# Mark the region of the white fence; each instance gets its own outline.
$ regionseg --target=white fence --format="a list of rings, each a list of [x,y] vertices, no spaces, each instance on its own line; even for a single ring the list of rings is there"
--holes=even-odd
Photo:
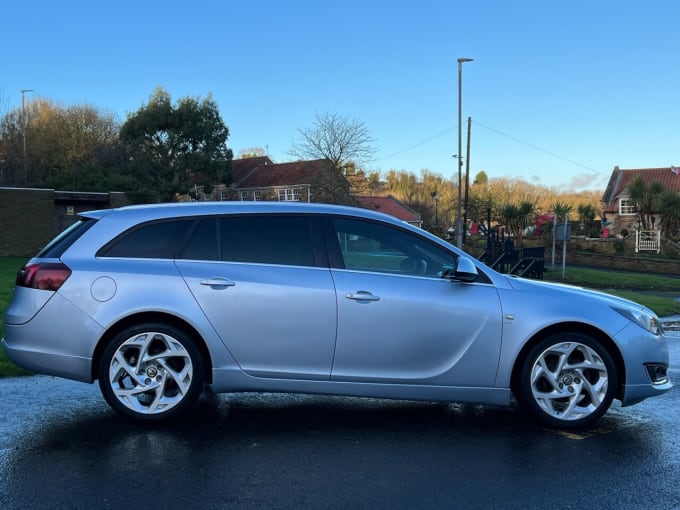
[[[642,251],[654,251],[659,254],[661,247],[661,232],[657,230],[648,231],[640,230],[636,230],[636,253]]]

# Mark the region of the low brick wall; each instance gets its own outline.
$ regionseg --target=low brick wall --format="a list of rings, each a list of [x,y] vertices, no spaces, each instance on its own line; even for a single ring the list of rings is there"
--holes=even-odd
[[[680,276],[680,261],[674,260],[650,258],[634,257],[619,255],[613,255],[582,253],[568,251],[566,257],[566,263],[608,269],[645,272]],[[561,257],[561,253],[556,254],[556,263],[562,264]]]
[[[566,259],[566,263],[570,264],[614,270],[621,270],[635,272],[644,272],[664,274],[676,276],[680,276],[680,260],[663,259],[594,253],[577,252],[567,251]],[[474,247],[464,249],[477,259],[484,251],[484,248]],[[552,263],[552,250],[545,249],[545,266],[550,267]],[[557,249],[555,255],[555,265],[561,266],[562,262],[562,249]]]

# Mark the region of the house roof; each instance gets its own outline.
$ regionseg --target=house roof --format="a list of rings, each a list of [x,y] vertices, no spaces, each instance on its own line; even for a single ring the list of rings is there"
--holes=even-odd
[[[287,186],[305,184],[310,184],[321,170],[329,164],[328,160],[323,159],[307,161],[300,161],[276,164],[267,159],[262,164],[249,165],[239,163],[235,166],[241,166],[239,179],[234,171],[235,163],[248,160],[236,160],[232,162],[232,174],[234,178],[234,188],[259,188],[279,186]],[[250,159],[263,159],[261,158],[246,158]]]
[[[621,169],[617,166],[613,171],[603,197],[606,212],[610,212],[618,210],[617,200],[624,194],[631,183],[638,175],[642,176],[646,183],[657,182],[661,183],[665,189],[674,191],[680,193],[680,172],[677,167],[673,167],[638,169]]]
[[[355,197],[358,203],[364,208],[374,210],[388,214],[406,222],[419,225],[422,221],[421,216],[391,195],[389,196],[359,196]]]
[[[274,164],[269,157],[265,156],[261,157],[255,157],[232,160],[232,178],[234,185],[238,186],[239,183],[250,175],[258,167],[270,165]]]

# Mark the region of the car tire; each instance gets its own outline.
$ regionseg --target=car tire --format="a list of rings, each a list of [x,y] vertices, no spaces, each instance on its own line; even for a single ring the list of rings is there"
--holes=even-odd
[[[200,352],[190,335],[179,329],[163,323],[145,323],[129,327],[118,334],[103,351],[98,368],[98,378],[101,391],[108,404],[119,414],[142,421],[159,421],[179,416],[188,410],[199,397],[205,382],[204,365]]]
[[[579,333],[559,333],[539,341],[526,355],[520,367],[517,396],[521,404],[527,409],[541,422],[550,426],[566,429],[586,427],[598,420],[609,408],[615,395],[618,382],[616,370],[612,357],[604,346],[592,337]]]

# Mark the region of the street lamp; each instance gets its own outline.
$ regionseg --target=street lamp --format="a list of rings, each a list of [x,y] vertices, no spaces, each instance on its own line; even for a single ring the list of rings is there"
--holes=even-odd
[[[24,177],[25,181],[24,184],[26,187],[28,181],[27,176],[27,168],[26,145],[26,127],[25,104],[25,93],[35,91],[32,89],[21,89],[22,101],[22,125],[23,147],[23,155]]]
[[[437,191],[432,191],[431,196],[434,202],[435,208],[435,227],[438,227],[438,207],[439,195]]]
[[[458,197],[457,213],[456,234],[457,240],[456,245],[462,249],[463,241],[462,208],[462,128],[462,64],[465,62],[470,62],[474,60],[470,58],[457,58],[458,66],[458,152],[457,156],[458,160]]]

